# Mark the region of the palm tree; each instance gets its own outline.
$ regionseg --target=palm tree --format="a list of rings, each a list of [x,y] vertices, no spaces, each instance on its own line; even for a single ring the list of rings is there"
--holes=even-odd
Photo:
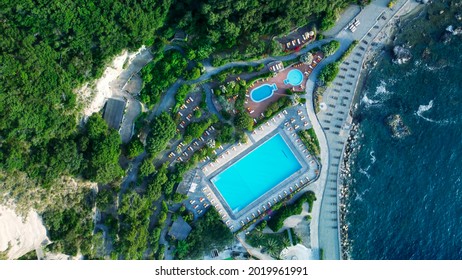
[[[282,240],[282,244],[284,248],[289,247],[292,245],[292,244],[290,240],[286,235]]]
[[[271,238],[267,240],[267,245],[266,243],[267,252],[272,256],[276,258],[279,252],[278,243],[275,239]]]

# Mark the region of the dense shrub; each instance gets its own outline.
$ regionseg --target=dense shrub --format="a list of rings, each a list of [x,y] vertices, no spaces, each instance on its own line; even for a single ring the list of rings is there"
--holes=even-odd
[[[176,257],[179,259],[183,259],[187,258],[192,259],[197,259],[203,255],[207,251],[214,249],[222,250],[227,245],[231,243],[233,239],[233,235],[228,228],[222,221],[220,216],[212,206],[206,213],[193,224],[193,229],[186,240],[186,242],[182,242],[176,246]]]
[[[339,48],[340,46],[340,42],[335,40],[333,40],[326,44],[325,44],[322,46],[321,47],[322,52],[327,56],[334,54]]]
[[[166,149],[168,142],[175,136],[176,130],[176,125],[171,117],[168,113],[164,112],[152,121],[150,134],[148,135],[146,149],[151,155],[153,157],[157,156],[158,153]]]
[[[183,57],[181,53],[175,50],[169,50],[163,54],[162,58],[158,61],[154,60],[149,63],[140,71],[143,79],[143,88],[140,94],[141,101],[151,107],[159,102],[162,95],[184,72],[184,70],[187,65],[187,60]]]
[[[337,75],[339,71],[339,64],[338,62],[334,62],[325,66],[321,71],[318,78],[321,82],[325,84],[329,84],[334,80]]]
[[[301,213],[303,204],[306,202],[309,204],[309,212],[311,212],[312,207],[313,203],[316,199],[315,194],[310,191],[305,193],[292,204],[282,206],[271,218],[268,222],[268,227],[275,232],[279,231],[283,226],[284,220],[293,215],[297,215]]]
[[[320,148],[318,140],[313,128],[311,128],[307,130],[302,130],[298,131],[298,134],[304,144],[307,148],[309,152],[317,156],[319,156],[320,152]]]

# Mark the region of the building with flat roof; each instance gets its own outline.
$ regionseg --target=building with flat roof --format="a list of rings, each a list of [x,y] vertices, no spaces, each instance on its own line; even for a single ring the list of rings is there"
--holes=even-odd
[[[120,128],[123,118],[126,104],[125,100],[116,99],[112,98],[109,98],[106,102],[104,109],[104,112],[103,117],[107,123],[109,127],[111,127],[117,130]]]

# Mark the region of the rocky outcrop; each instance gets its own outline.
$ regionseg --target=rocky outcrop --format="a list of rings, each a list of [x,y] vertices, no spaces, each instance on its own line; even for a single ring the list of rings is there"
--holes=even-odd
[[[451,25],[449,25],[445,30],[442,35],[440,39],[444,44],[446,44],[450,42],[452,38],[452,36],[462,35],[462,27],[457,27],[455,28]]]
[[[411,51],[401,46],[398,45],[393,48],[394,57],[393,62],[397,64],[404,64],[410,61],[412,57]]]
[[[452,33],[454,35],[462,35],[462,27],[458,27],[454,29]]]
[[[411,133],[409,127],[406,126],[403,121],[401,116],[399,114],[395,114],[388,117],[387,118],[387,123],[391,129],[392,135],[395,138],[403,138],[410,135]]]

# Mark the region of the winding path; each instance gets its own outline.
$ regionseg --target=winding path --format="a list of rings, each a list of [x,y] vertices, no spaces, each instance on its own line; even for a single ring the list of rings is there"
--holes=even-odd
[[[318,199],[313,206],[313,219],[310,226],[311,236],[311,245],[314,256],[321,257],[321,249],[325,259],[340,259],[340,244],[338,214],[338,172],[343,150],[349,131],[344,125],[348,115],[362,68],[362,63],[370,43],[390,20],[402,7],[410,3],[410,0],[399,0],[393,9],[387,8],[388,0],[376,0],[361,10],[360,14],[352,13],[345,16],[348,18],[355,15],[362,22],[354,34],[343,29],[335,34],[334,38],[340,42],[340,47],[337,52],[323,60],[313,71],[306,82],[307,113],[319,140],[321,151],[321,165],[323,166],[319,179],[312,184]],[[204,64],[206,72],[196,80],[191,81],[177,80],[165,93],[159,105],[154,108],[149,115],[149,119],[167,110],[174,105],[174,96],[177,90],[183,83],[190,84],[202,83],[208,80],[213,76],[227,69],[235,67],[253,66],[278,60],[285,61],[293,59],[333,39],[329,38],[311,43],[298,52],[283,56],[272,56],[251,62],[241,61],[231,62],[219,67],[213,67],[206,63]],[[315,88],[316,78],[323,66],[338,59],[354,40],[361,41],[342,65],[340,72],[333,84],[324,94],[323,101],[329,108],[316,115],[313,103],[313,92]],[[131,182],[135,181],[139,164],[145,155],[143,154],[133,161],[133,167],[128,173],[123,183],[125,187]],[[206,93],[206,100],[209,110],[216,115],[220,116],[212,101],[212,93],[208,84],[204,83],[202,86]],[[419,4],[412,2],[411,8]],[[344,24],[345,19],[340,23]]]

